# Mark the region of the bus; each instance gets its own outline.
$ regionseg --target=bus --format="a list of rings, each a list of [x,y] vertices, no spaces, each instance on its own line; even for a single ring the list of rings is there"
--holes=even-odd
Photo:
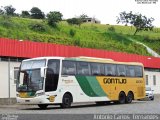
[[[42,109],[46,109],[48,105],[59,105],[63,108],[67,108],[71,106],[72,103],[87,102],[94,102],[98,104],[105,104],[112,101],[117,102],[121,104],[127,103],[131,103],[132,100],[141,99],[145,97],[145,87],[144,72],[144,68],[142,63],[134,62],[120,62],[109,59],[98,58],[90,57],[81,56],[77,57],[41,57],[23,60],[20,66],[17,83],[17,90],[16,95],[17,103],[22,104],[31,104],[38,105]]]

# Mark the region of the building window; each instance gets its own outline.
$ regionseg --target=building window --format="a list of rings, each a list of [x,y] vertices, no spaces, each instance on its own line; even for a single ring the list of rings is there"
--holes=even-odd
[[[146,85],[148,85],[148,75],[146,75]]]
[[[153,75],[153,85],[156,85],[156,75]]]

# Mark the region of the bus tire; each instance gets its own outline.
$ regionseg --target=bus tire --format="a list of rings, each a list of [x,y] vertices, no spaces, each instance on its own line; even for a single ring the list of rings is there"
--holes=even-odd
[[[126,103],[131,103],[133,99],[133,94],[130,90],[130,93],[129,91],[126,97]]]
[[[117,101],[121,104],[124,104],[126,99],[126,97],[125,93],[121,91],[119,94],[119,100]]]
[[[69,108],[71,106],[72,100],[72,96],[70,94],[66,93],[65,93],[62,100],[62,104],[60,104],[61,108]]]
[[[41,109],[46,109],[48,105],[46,104],[38,104],[38,107]]]

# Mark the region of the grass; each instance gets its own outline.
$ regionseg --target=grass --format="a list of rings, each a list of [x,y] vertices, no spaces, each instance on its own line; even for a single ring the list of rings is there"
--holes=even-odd
[[[29,19],[25,18],[12,17],[8,17],[0,16],[0,37],[5,37],[13,39],[18,39],[29,40],[39,42],[55,43],[60,44],[77,46],[82,47],[93,48],[98,49],[109,50],[113,51],[124,52],[150,56],[151,55],[147,52],[145,47],[141,46],[130,40],[130,38],[131,38],[137,41],[142,42],[150,47],[158,53],[160,54],[160,28],[156,28],[152,31],[145,31],[139,32],[136,36],[132,36],[135,30],[135,28],[130,26],[121,26],[115,25],[117,26],[107,25],[97,24],[85,23],[80,26],[81,27],[74,25],[70,25],[65,21],[58,23],[57,28],[53,28],[47,25],[46,21],[44,20]]]

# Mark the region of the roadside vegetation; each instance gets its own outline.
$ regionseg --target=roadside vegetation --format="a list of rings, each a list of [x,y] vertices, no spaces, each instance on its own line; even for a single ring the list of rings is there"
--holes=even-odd
[[[34,16],[35,9],[32,8],[32,15],[27,11],[22,11],[22,15],[7,15],[1,12],[0,19],[0,37],[4,37],[13,39],[22,40],[27,40],[31,41],[40,42],[60,44],[91,48],[114,51],[131,53],[150,56],[150,55],[143,46],[138,44],[134,41],[138,41],[144,43],[159,54],[160,54],[160,28],[155,28],[151,31],[143,31],[143,30],[136,32],[136,35],[134,34],[137,28],[132,26],[109,25],[98,24],[92,23],[83,23],[82,21],[88,16],[82,15],[78,18],[73,18],[66,20],[62,20],[63,15],[59,12],[53,11],[47,14],[47,18],[45,18],[43,12],[36,8],[36,9],[41,15],[40,19],[37,19],[37,16]]]

